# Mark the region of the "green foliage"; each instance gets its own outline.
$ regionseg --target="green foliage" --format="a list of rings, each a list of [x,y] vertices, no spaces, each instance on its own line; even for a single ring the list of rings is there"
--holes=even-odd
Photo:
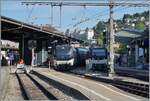
[[[102,21],[99,21],[96,26],[97,27],[93,28],[94,30],[97,34],[101,34],[106,27],[106,23]]]
[[[98,45],[103,45],[104,41],[103,43],[104,37],[101,33],[97,38],[96,40]]]
[[[118,28],[120,28],[124,27],[124,24],[122,20],[115,20],[116,24],[117,22]]]
[[[135,19],[138,20],[134,22],[135,24],[135,29],[144,30],[145,28],[145,24],[144,23],[145,21],[149,21],[149,11],[145,11],[141,13],[136,13],[132,15],[128,14],[124,14],[123,19],[122,19],[124,23],[125,21],[125,19],[129,19],[131,22],[132,23],[134,18]],[[139,20],[142,16],[143,17],[145,18],[144,22],[142,22]],[[130,25],[126,25],[123,27],[128,28],[134,28]],[[120,26],[119,24],[118,26]]]
[[[107,26],[106,22],[102,21],[99,21],[95,27],[93,29],[94,31],[97,35],[95,37],[98,45],[103,45],[104,43],[104,39],[103,32],[105,28],[106,30],[106,24]]]
[[[133,14],[134,19],[136,17],[142,17],[142,16],[146,18],[146,19],[149,18],[149,11],[145,11],[142,13],[137,13]]]
[[[133,18],[134,19],[141,17],[143,17],[147,20],[144,21],[148,21],[149,19],[149,11],[145,11],[141,13],[136,13],[132,15],[130,14],[124,14],[123,19],[115,20],[113,21],[116,22],[119,28],[134,28],[130,25],[128,25],[128,26],[124,24],[125,19],[127,18],[131,19],[131,22]],[[99,21],[95,27],[92,29],[94,30],[96,34],[98,34],[102,33],[105,28],[106,28],[109,23],[108,24],[109,20],[108,22],[100,21]],[[139,29],[144,29],[145,25],[144,26],[144,22],[141,22],[137,21],[137,23],[136,28]]]
[[[116,47],[115,52],[121,54],[127,53],[127,46],[124,44],[120,44],[119,48],[117,48]]]
[[[65,33],[67,34],[71,32],[70,31],[68,28]]]
[[[141,14],[147,19],[145,20],[149,21],[149,11],[146,11]]]
[[[130,18],[134,17],[133,16],[129,14],[124,14],[123,19]]]
[[[135,28],[140,30],[144,30],[145,26],[144,22],[138,22],[135,24]]]

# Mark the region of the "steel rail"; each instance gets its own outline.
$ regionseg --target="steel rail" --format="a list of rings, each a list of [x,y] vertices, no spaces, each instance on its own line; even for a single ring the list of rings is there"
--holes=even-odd
[[[73,88],[62,83],[58,81],[56,81],[42,74],[35,71],[32,71],[32,74],[36,76],[47,83],[62,91],[66,91],[66,93],[67,95],[79,100],[88,100],[90,99],[79,91],[74,88]]]
[[[47,96],[48,99],[53,100],[59,100],[52,94],[44,87],[37,81],[31,76],[29,74],[25,73],[27,77],[29,77],[30,80],[42,91],[45,96]],[[23,82],[23,81],[20,76],[16,73],[17,78],[19,82],[23,97],[24,97],[24,100],[33,100],[33,97],[32,99],[30,92],[29,94],[29,90],[27,90],[27,88]]]
[[[44,94],[45,95],[51,100],[59,100],[52,94],[43,86],[36,80],[30,75],[26,73],[26,74],[30,79],[30,80],[34,82],[34,83]]]
[[[17,73],[15,73],[17,78],[22,92],[22,96],[24,97],[24,100],[32,100],[32,99],[27,89],[24,84],[22,79],[21,79]]]

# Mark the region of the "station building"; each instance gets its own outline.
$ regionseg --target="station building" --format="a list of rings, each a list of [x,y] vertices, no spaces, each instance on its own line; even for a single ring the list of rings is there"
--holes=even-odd
[[[115,34],[115,41],[118,45],[118,43],[122,43],[126,45],[128,49],[127,56],[128,60],[128,64],[127,66],[135,67],[139,65],[140,64],[148,64],[149,58],[149,31],[148,29],[144,30],[137,30],[125,29],[121,31],[120,31]]]
[[[32,25],[24,22],[18,21],[14,19],[3,16],[2,16],[0,20],[1,20],[1,26],[2,32],[1,37],[3,40],[7,40],[19,43],[19,50],[20,58],[24,59],[26,65],[31,65],[32,56],[32,48],[34,48],[34,53],[36,57],[37,62],[38,64],[36,65],[41,65],[47,61],[48,55],[48,47],[52,47],[57,45],[58,44],[64,44],[72,42],[77,42],[75,41],[81,42],[81,40],[79,40],[70,36],[65,35],[58,31],[52,29],[54,28],[49,28],[40,26]]]

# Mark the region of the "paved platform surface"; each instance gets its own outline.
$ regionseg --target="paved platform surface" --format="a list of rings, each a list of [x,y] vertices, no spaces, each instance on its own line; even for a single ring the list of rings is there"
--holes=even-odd
[[[7,92],[6,92],[4,100],[16,100],[21,101],[19,100],[24,100],[24,99],[22,95],[22,94],[18,80],[14,74],[11,74],[9,79],[8,84]]]
[[[117,79],[118,80],[131,82],[135,83],[148,84],[149,84],[149,82],[143,81],[135,78],[122,76],[115,75],[113,78],[109,77],[108,76],[107,74],[99,71],[94,71],[88,70],[87,72],[85,68],[77,68],[73,70],[72,71],[72,72],[83,75],[86,75],[99,78],[111,79]]]
[[[11,73],[13,72],[10,71],[15,70],[15,66],[7,67],[9,66],[4,66],[2,67],[1,68],[1,80],[0,84],[1,83],[0,87],[2,88],[0,89],[2,93],[0,95],[2,96],[1,100],[23,100],[22,93],[21,93],[19,84],[17,79],[15,75]]]
[[[112,86],[111,85],[100,82],[95,82],[97,81],[90,80],[73,75],[68,74],[52,70],[50,70],[46,68],[34,68],[34,70],[50,78],[60,82],[64,84],[74,88],[78,90],[85,95],[91,100],[106,101],[148,101],[148,99],[142,97],[127,93]]]
[[[0,99],[4,99],[6,91],[7,86],[8,88],[9,74],[9,68],[7,67],[0,67]]]

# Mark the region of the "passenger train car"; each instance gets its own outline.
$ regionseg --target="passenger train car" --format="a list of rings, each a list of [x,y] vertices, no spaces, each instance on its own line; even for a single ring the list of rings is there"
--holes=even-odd
[[[81,48],[76,48],[77,58],[77,66],[80,67],[85,67],[86,65],[86,60],[88,59],[89,55],[89,49],[87,48],[83,48],[79,47]]]
[[[107,52],[106,48],[105,48],[93,47],[95,48],[90,48],[90,53],[89,51],[90,56],[89,67],[89,69],[100,70],[101,71],[108,72],[107,61]]]
[[[59,70],[68,70],[73,68],[76,63],[76,52],[75,48],[67,44],[63,45],[57,45],[55,50],[54,57],[54,69]]]

